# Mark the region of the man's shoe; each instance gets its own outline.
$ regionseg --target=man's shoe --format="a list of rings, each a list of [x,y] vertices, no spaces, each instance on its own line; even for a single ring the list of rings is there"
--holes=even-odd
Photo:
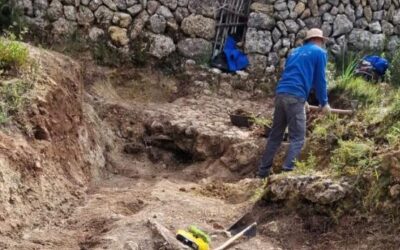
[[[266,172],[268,173],[259,174],[258,172],[257,177],[257,178],[261,179],[265,179],[265,178],[269,177],[270,173],[271,172]]]

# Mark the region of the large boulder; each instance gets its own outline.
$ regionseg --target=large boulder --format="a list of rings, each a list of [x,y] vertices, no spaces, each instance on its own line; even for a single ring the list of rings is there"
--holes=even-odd
[[[136,4],[132,6],[127,9],[128,13],[134,17],[139,14],[142,10],[143,8],[141,4]]]
[[[125,46],[129,44],[129,40],[127,32],[127,29],[118,27],[119,26],[110,26],[108,30],[110,37],[113,43],[118,46]]]
[[[248,26],[253,28],[265,30],[272,30],[275,26],[275,19],[271,16],[267,14],[254,12],[250,14],[248,22]]]
[[[163,58],[169,55],[173,52],[174,52],[176,48],[174,43],[172,39],[168,36],[160,35],[156,34],[158,35],[150,35],[151,43],[149,50],[149,53],[159,59]]]
[[[388,40],[386,47],[387,50],[394,52],[398,47],[400,43],[400,38],[397,36],[391,36]]]
[[[267,66],[267,58],[265,55],[255,54],[250,54],[248,55],[249,61],[249,66],[248,70],[251,72],[261,73],[264,72],[264,71]]]
[[[33,6],[34,16],[36,17],[40,17],[45,16],[49,5],[49,1],[47,0],[37,0],[33,1]]]
[[[184,33],[193,37],[198,37],[207,39],[211,39],[214,38],[215,34],[215,20],[199,15],[190,15],[189,17],[185,18],[182,22],[181,26],[182,30]]]
[[[211,56],[212,46],[211,42],[201,38],[186,38],[188,39],[181,40],[177,45],[177,46],[179,53],[188,58],[195,59],[202,59],[206,56],[209,57]]]
[[[376,50],[380,51],[384,49],[385,43],[385,35],[383,34],[372,34],[371,32],[364,30],[359,29],[355,29],[349,34],[348,43],[350,47],[360,50]]]
[[[348,19],[346,15],[340,14],[336,16],[336,18],[333,25],[333,36],[340,36],[340,35],[349,33],[353,28],[353,23]]]
[[[257,30],[253,28],[249,28],[246,34],[246,38],[245,49],[246,53],[257,53],[264,54],[268,53],[271,49],[273,44],[272,41],[271,32],[267,31],[260,31],[262,30],[257,31]]]
[[[115,2],[113,1],[115,0],[102,0],[104,5],[105,5],[110,9],[114,11],[117,11],[117,6]]]

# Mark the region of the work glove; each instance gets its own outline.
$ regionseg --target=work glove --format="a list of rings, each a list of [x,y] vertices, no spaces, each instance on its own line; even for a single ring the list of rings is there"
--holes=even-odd
[[[327,105],[323,106],[321,110],[323,114],[327,115],[331,113],[331,108],[329,104],[325,104]]]
[[[306,112],[310,112],[310,106],[308,102],[305,102],[305,103],[304,107]]]

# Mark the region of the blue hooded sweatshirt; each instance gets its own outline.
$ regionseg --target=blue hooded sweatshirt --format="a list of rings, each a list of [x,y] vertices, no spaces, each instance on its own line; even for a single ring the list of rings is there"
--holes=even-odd
[[[292,51],[287,59],[284,71],[276,89],[276,94],[287,94],[306,99],[307,100],[311,89],[314,89],[319,103],[323,107],[328,103],[327,90],[326,70],[327,58],[327,53],[324,49],[311,42],[309,42],[304,45]]]

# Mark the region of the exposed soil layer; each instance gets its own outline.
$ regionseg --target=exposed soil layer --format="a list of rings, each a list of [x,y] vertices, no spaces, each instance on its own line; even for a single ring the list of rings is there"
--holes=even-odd
[[[31,48],[33,56],[41,59],[42,79],[35,87],[27,111],[18,115],[13,122],[0,133],[0,158],[1,168],[0,249],[167,249],[163,240],[148,225],[150,219],[158,221],[173,233],[194,223],[211,234],[213,248],[228,239],[221,232],[245,212],[251,210],[259,217],[259,234],[250,240],[241,239],[232,249],[240,250],[259,249],[388,249],[399,244],[393,230],[379,232],[385,222],[363,221],[355,216],[344,217],[337,222],[325,215],[320,215],[306,206],[295,213],[279,203],[259,203],[253,208],[254,201],[262,196],[263,184],[260,180],[252,178],[265,141],[257,128],[239,128],[231,125],[228,112],[242,107],[248,112],[268,118],[272,116],[272,99],[253,101],[217,96],[217,92],[176,98],[177,87],[182,85],[172,77],[166,78],[159,72],[132,69],[119,71],[87,65],[83,71],[78,63],[61,55]],[[24,125],[33,128],[31,135],[22,129]]]

